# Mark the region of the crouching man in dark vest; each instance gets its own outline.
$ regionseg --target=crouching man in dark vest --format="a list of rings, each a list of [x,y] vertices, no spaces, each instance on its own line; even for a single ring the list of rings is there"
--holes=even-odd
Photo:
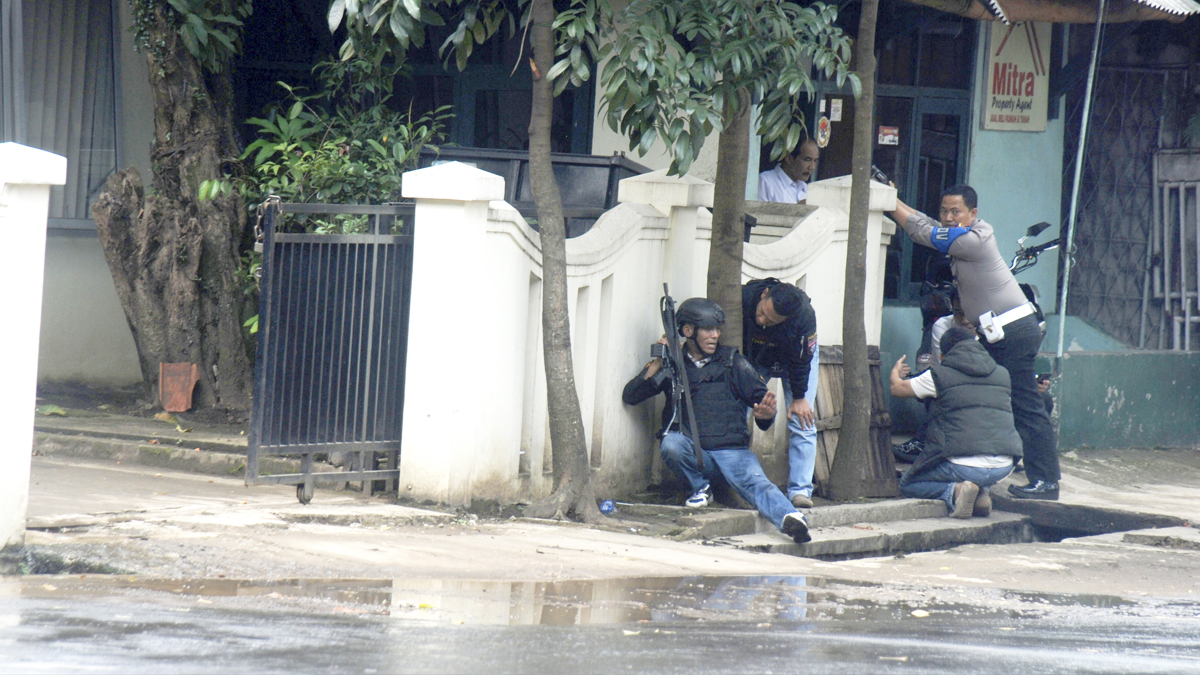
[[[664,432],[661,443],[661,454],[668,467],[690,484],[693,494],[685,503],[689,507],[705,507],[712,501],[711,482],[723,479],[778,528],[799,544],[811,541],[806,518],[766,476],[755,454],[749,448],[750,432],[746,414],[750,409],[759,428],[766,429],[773,423],[776,411],[775,395],[746,359],[734,349],[717,344],[726,318],[723,309],[716,303],[703,298],[691,298],[679,305],[675,316],[680,335],[687,339],[682,352],[703,458],[701,469],[692,440],[680,430],[679,420],[687,419],[686,410],[674,415],[670,379],[664,376],[660,359],[654,359],[624,387],[623,400],[627,405],[636,405],[660,393],[667,394],[667,404],[663,412]]]
[[[906,379],[909,369],[902,355],[890,373],[890,389],[893,396],[905,398],[933,398],[924,450],[900,481],[900,492],[910,498],[940,499],[946,503],[952,517],[989,516],[991,511],[990,486],[1011,474],[1015,458],[1022,457],[1022,442],[1015,428],[1012,410],[1010,376],[1006,369],[995,362],[969,329],[956,326],[946,331],[940,340],[941,361],[916,378]]]

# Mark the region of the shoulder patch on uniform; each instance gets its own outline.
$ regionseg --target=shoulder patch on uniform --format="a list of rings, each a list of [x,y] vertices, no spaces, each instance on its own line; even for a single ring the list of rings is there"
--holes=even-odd
[[[930,239],[934,248],[943,254],[947,254],[949,248],[956,239],[969,231],[969,228],[963,227],[938,227],[933,229]]]

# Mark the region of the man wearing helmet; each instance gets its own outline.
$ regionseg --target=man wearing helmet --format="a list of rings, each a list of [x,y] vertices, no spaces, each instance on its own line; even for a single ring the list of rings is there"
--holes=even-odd
[[[684,504],[693,507],[705,507],[712,501],[710,482],[723,479],[785,534],[798,543],[811,541],[806,518],[766,476],[756,456],[749,448],[750,433],[746,419],[747,410],[751,410],[758,427],[768,429],[775,418],[775,396],[747,360],[736,350],[718,343],[725,316],[719,304],[704,298],[693,298],[682,302],[675,313],[680,335],[686,339],[683,361],[703,454],[702,468],[697,461],[694,441],[681,430],[680,420],[688,419],[683,410],[676,416],[673,406],[670,378],[665,377],[660,359],[653,359],[625,387],[622,398],[626,404],[635,405],[663,392],[668,397],[663,414],[664,427],[660,450],[664,461],[671,470],[688,482],[693,494]]]
[[[815,313],[807,295],[797,287],[773,278],[748,282],[743,288],[743,352],[754,368],[766,378],[780,377],[785,394],[786,416],[789,436],[787,496],[796,508],[812,507],[813,480],[816,454],[816,429],[813,402],[817,394],[819,362]]]

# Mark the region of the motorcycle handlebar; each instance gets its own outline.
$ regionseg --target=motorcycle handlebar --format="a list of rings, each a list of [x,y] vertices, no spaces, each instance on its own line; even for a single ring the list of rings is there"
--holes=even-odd
[[[1043,252],[1057,248],[1059,243],[1056,239],[1039,245],[1033,246],[1027,248],[1023,247],[1018,249],[1014,256],[1009,269],[1015,274],[1035,265],[1038,257]]]
[[[1025,249],[1025,253],[1029,255],[1037,255],[1051,249],[1057,248],[1059,242],[1056,240]]]

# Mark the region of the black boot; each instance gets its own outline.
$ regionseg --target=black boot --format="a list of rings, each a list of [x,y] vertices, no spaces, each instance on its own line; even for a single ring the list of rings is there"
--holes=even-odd
[[[1059,494],[1059,488],[1057,482],[1046,481],[1038,479],[1025,486],[1009,485],[1008,492],[1013,496],[1019,499],[1027,499],[1058,500]]]

